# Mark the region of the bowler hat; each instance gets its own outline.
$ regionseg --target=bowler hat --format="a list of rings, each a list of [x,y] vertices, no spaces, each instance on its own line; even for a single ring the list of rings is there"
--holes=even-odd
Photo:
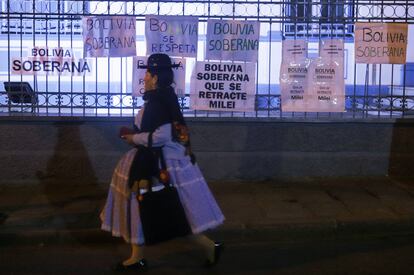
[[[138,65],[138,68],[145,69],[158,69],[175,68],[181,66],[178,64],[173,64],[169,56],[165,54],[160,53],[156,53],[149,56],[147,61],[147,65]]]

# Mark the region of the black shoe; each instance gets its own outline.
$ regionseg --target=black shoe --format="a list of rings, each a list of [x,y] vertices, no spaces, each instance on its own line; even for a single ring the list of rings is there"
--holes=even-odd
[[[127,265],[125,265],[121,262],[120,262],[115,266],[114,270],[117,271],[121,271],[136,270],[140,270],[145,271],[148,269],[148,265],[146,260],[144,259],[142,259],[137,262],[133,264]]]
[[[212,261],[208,259],[206,260],[205,267],[211,267],[216,265],[219,261],[221,257],[222,252],[224,249],[224,243],[222,242],[215,242],[214,245],[214,261]]]

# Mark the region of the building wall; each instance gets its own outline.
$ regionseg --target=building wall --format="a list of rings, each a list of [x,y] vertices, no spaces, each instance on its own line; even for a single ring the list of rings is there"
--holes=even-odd
[[[200,167],[208,180],[255,180],[306,177],[371,176],[384,176],[390,173],[394,176],[410,177],[414,175],[411,165],[414,159],[414,127],[413,120],[349,121],[321,121],[254,119],[211,119],[194,118],[187,120],[191,130],[192,144]],[[97,118],[86,121],[58,118],[54,122],[47,118],[17,118],[13,120],[9,118],[0,121],[0,184],[34,184],[46,180],[52,180],[58,182],[74,181],[85,182],[92,181],[106,184],[110,182],[112,172],[118,160],[129,148],[118,136],[118,127],[130,124],[129,119],[117,118]]]

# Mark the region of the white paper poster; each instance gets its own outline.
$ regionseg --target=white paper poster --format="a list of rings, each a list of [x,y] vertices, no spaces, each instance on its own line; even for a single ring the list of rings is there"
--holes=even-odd
[[[412,63],[414,62],[414,25],[409,25],[408,30],[408,37],[407,48],[407,52],[406,61]]]
[[[238,63],[202,62],[196,62],[191,81],[190,104],[191,108],[197,110],[224,111],[238,111],[247,112],[254,111],[255,107],[255,63]]]
[[[307,110],[311,112],[344,112],[345,108],[345,94],[344,71],[344,42],[340,39],[324,39],[320,41],[319,52],[319,57],[312,61],[309,72],[309,85],[310,93],[307,105]]]
[[[91,16],[82,18],[83,28],[84,57],[121,57],[136,56],[136,18],[131,16],[105,16],[95,17]]]
[[[280,86],[281,88],[281,101],[282,111],[301,112],[343,112],[345,108],[344,58],[344,44],[342,39],[325,39],[321,40],[319,48],[319,57],[312,59],[307,58],[307,40],[283,40],[283,60],[281,66]]]
[[[145,93],[144,86],[144,77],[147,69],[138,68],[138,65],[144,65],[147,61],[147,57],[139,56],[135,56],[133,59],[133,68],[132,91],[132,96],[141,96]],[[174,88],[176,94],[180,97],[185,97],[185,92],[186,60],[183,58],[171,58],[173,64],[179,64],[180,66],[176,68],[173,68],[175,85]]]
[[[310,61],[307,57],[307,41],[303,39],[296,39],[294,40],[284,40],[282,43],[282,61],[280,75],[281,101],[282,111],[303,112],[307,112],[307,100],[309,92],[308,85],[308,74]]]
[[[206,55],[205,59],[220,60],[242,61],[253,62],[257,62],[259,45],[260,26],[260,22],[247,20],[243,21],[235,20],[224,20],[210,19],[207,23]]]
[[[48,47],[36,47],[29,48],[29,52],[27,57],[19,58],[12,58],[11,69],[11,74],[30,75],[63,75],[80,76],[92,73],[94,69],[94,59],[76,59],[71,49],[59,47],[54,48]]]
[[[145,30],[147,55],[150,55],[154,53],[164,53],[170,56],[183,57],[197,57],[198,31],[198,17],[182,16],[165,16],[147,15],[145,19]]]

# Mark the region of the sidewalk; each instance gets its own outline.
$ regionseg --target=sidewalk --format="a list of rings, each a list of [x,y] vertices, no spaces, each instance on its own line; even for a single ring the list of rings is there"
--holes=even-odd
[[[359,179],[304,179],[300,181],[236,182],[212,182],[210,186],[226,217],[225,225],[209,233],[215,237],[229,242],[252,241],[286,241],[306,239],[399,234],[414,234],[414,183],[394,180],[387,178],[361,178]],[[18,187],[0,186],[0,214],[5,214],[4,218],[0,217],[0,245],[76,241],[114,241],[109,233],[100,230],[99,212],[105,202],[107,189],[107,185],[78,184],[58,182],[51,182],[37,186],[22,186]]]

